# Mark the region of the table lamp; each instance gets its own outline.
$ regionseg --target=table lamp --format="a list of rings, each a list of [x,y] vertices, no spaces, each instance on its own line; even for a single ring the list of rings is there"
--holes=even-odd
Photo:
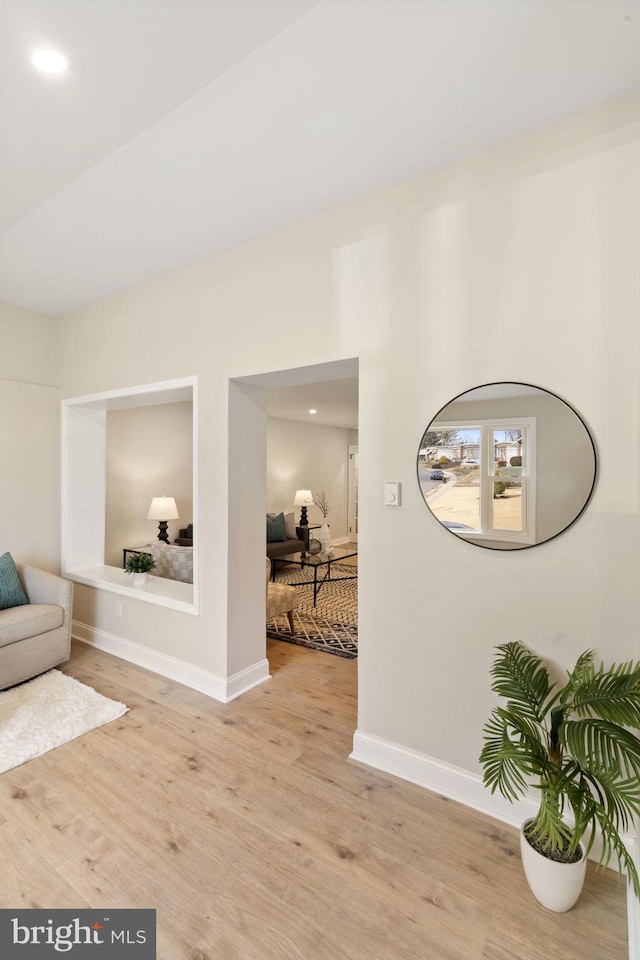
[[[307,507],[313,504],[313,497],[311,491],[303,489],[298,491],[297,489],[293,503],[294,506],[301,506],[301,511],[300,526],[308,526]]]
[[[179,517],[174,497],[161,496],[152,498],[151,504],[146,519],[159,520],[159,526],[158,539],[168,544],[169,540],[167,533],[168,520],[178,519]]]

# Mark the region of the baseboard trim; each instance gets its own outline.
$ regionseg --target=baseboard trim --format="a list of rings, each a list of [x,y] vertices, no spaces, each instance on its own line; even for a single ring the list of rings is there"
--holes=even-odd
[[[254,687],[262,683],[270,678],[268,659],[265,659],[237,673],[228,678],[226,682],[226,698],[225,702],[230,702]]]
[[[354,735],[353,748],[350,758],[414,783],[516,827],[520,826],[523,821],[536,813],[537,805],[534,799],[510,803],[499,795],[493,795],[483,786],[481,777],[463,769],[381,738],[357,731]]]
[[[354,735],[353,748],[350,759],[409,781],[510,825],[519,828],[524,820],[534,815],[538,804],[534,798],[521,800],[514,803],[507,801],[500,795],[493,795],[484,786],[480,776],[404,746],[357,730]],[[627,884],[627,904],[629,960],[640,960],[640,905],[631,887]],[[637,836],[626,834],[621,837],[639,867],[640,849]],[[594,849],[592,859],[598,860],[598,851]],[[611,863],[612,870],[617,866]]]
[[[204,669],[168,654],[159,652],[129,640],[74,620],[71,635],[77,640],[187,686],[223,703],[229,702],[248,690],[269,678],[269,665],[266,659],[228,678],[223,678]]]

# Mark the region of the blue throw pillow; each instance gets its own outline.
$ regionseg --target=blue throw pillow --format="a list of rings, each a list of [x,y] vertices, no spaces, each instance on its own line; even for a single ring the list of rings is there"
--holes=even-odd
[[[266,521],[266,535],[267,543],[280,542],[287,540],[285,525],[284,513],[281,513],[273,518],[267,516]]]
[[[4,609],[21,605],[28,604],[29,602],[22,588],[14,561],[10,553],[6,552],[0,558],[0,609]]]

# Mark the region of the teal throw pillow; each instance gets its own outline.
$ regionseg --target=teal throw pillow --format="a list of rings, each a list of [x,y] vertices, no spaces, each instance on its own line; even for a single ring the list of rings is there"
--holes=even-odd
[[[287,539],[285,524],[284,514],[281,513],[272,518],[267,516],[266,521],[266,535],[267,543],[282,542]]]
[[[21,605],[28,604],[29,602],[22,588],[14,561],[10,553],[6,552],[0,558],[0,609],[4,609]]]

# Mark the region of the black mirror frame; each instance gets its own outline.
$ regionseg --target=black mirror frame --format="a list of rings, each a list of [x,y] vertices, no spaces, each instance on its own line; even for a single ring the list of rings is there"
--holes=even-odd
[[[431,419],[421,434],[418,444],[418,453],[416,457],[416,477],[420,494],[429,513],[440,527],[460,541],[466,542],[471,546],[503,553],[513,553],[539,546],[549,543],[571,528],[582,515],[590,502],[598,479],[599,471],[599,459],[594,438],[585,420],[571,404],[558,394],[546,388],[521,381],[492,381],[462,391],[444,404]],[[511,384],[530,388],[549,395],[565,405],[574,415],[582,425],[591,445],[593,456],[593,478],[588,493],[582,506],[570,522],[555,533],[543,540],[529,544],[514,544],[508,547],[503,547],[480,543],[471,538],[461,537],[453,530],[445,526],[436,516],[425,499],[419,475],[419,457],[422,439],[432,423],[436,421],[445,409],[462,397],[472,392],[486,387],[499,386],[504,384]]]

